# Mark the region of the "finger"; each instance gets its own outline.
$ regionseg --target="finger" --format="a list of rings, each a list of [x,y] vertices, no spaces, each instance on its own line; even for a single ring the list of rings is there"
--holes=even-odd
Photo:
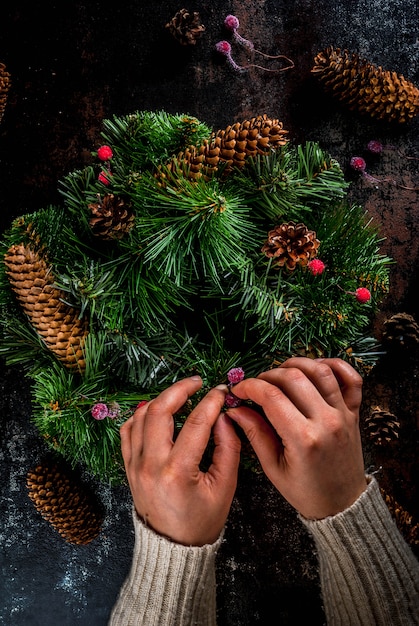
[[[230,492],[232,499],[237,483],[237,477],[240,458],[241,443],[239,438],[234,429],[232,421],[226,414],[222,413],[215,423],[213,430],[215,447],[211,465],[208,470],[208,474],[212,476],[218,484],[219,479],[227,488]]]
[[[173,453],[179,463],[189,467],[198,466],[201,461],[211,435],[212,429],[221,412],[228,389],[226,385],[221,385],[210,390],[193,410],[187,418],[177,438]]]
[[[148,402],[137,408],[131,417],[127,419],[120,429],[121,446],[121,450],[126,470],[133,460],[134,456],[137,461],[142,451],[144,418],[148,404]]]
[[[252,379],[245,379],[233,387],[233,393],[243,400],[250,400],[261,406],[266,416],[272,424],[280,437],[284,437],[286,431],[290,428],[294,430],[304,425],[306,421],[306,417],[287,395],[282,388],[281,380],[285,379],[287,372],[281,371],[274,370],[266,373],[268,380],[263,379],[262,375]],[[313,389],[312,384],[309,389]],[[310,390],[305,392],[310,393]]]
[[[131,434],[133,422],[133,416],[131,416],[120,428],[121,450],[126,471],[128,466],[131,461],[132,456],[131,439]]]
[[[324,362],[302,357],[294,357],[283,363],[280,367],[261,374],[261,378],[275,384],[279,385],[284,392],[307,418],[316,418],[326,403],[332,407],[341,409],[344,403],[339,383],[331,368]]]
[[[173,416],[202,385],[202,379],[195,376],[178,381],[166,389],[155,398],[147,404],[146,411],[144,418],[144,427],[142,435],[144,440],[143,450],[143,454],[151,457],[158,461],[166,458],[173,446],[174,421]]]
[[[283,446],[280,439],[274,429],[255,411],[243,405],[228,410],[227,415],[242,428],[257,456],[265,473],[269,477],[274,470],[278,467],[278,464],[283,456]]]
[[[363,380],[361,376],[350,364],[343,360],[338,358],[324,359],[324,361],[332,370],[338,382],[346,406],[352,411],[357,411],[361,405],[362,395]]]

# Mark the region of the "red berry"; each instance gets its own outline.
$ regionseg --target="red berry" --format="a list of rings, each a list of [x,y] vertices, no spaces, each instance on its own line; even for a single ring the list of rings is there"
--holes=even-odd
[[[350,166],[356,171],[360,172],[364,172],[366,168],[366,163],[364,159],[361,157],[355,156],[351,158],[350,162]]]
[[[324,262],[319,259],[314,258],[316,259],[312,259],[308,264],[308,267],[312,274],[314,275],[318,275],[322,274],[325,268],[325,266]]]
[[[110,178],[108,177],[112,176],[111,172],[105,171],[104,170],[100,172],[98,176],[98,180],[102,183],[107,186],[110,184]]]
[[[107,145],[103,145],[98,149],[97,154],[99,159],[103,161],[105,161],[109,160],[113,157],[113,153],[111,148]]]
[[[222,41],[217,42],[216,47],[217,52],[218,52],[226,56],[229,56],[231,52],[231,47],[230,43],[224,40]]]
[[[237,368],[233,368],[228,371],[227,376],[229,383],[234,384],[232,385],[236,384],[244,379],[244,370],[240,367],[235,367]]]
[[[109,414],[109,411],[107,405],[103,403],[96,403],[91,409],[91,414],[94,419],[98,420],[102,420],[106,418]]]
[[[362,288],[358,288],[355,292],[355,296],[358,302],[362,303],[363,304],[367,302],[371,299],[371,294],[369,290],[367,288],[361,287]]]

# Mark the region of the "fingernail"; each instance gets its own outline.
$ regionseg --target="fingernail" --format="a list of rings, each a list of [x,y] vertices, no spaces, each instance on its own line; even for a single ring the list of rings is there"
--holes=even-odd
[[[226,392],[228,391],[228,386],[225,384],[220,384],[216,386],[215,389],[218,389],[223,391]]]
[[[201,377],[198,375],[194,375],[190,377],[192,380],[201,380]]]

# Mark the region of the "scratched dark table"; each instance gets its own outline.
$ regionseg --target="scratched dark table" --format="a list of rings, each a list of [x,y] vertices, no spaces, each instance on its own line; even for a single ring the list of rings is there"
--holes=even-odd
[[[390,185],[372,185],[363,179],[350,178],[349,161],[354,154],[362,154],[370,138],[398,147],[371,164],[373,175],[398,179],[407,186],[419,186],[418,163],[402,155],[419,155],[419,118],[402,127],[382,124],[348,111],[324,93],[310,72],[315,53],[330,45],[356,52],[376,65],[399,72],[419,85],[419,10],[417,0],[326,1],[246,0],[179,3],[167,0],[161,3],[121,2],[112,6],[97,2],[30,3],[17,0],[3,7],[0,25],[0,58],[11,75],[12,84],[0,130],[0,227],[2,232],[16,216],[60,201],[56,184],[62,176],[83,165],[99,144],[102,119],[146,109],[192,114],[216,129],[262,113],[281,120],[293,141],[316,140],[338,160],[351,180],[350,196],[368,210],[383,234],[383,252],[394,258],[390,292],[375,321],[377,333],[386,317],[405,311],[418,319],[418,191],[399,190]],[[0,623],[6,626],[104,626],[130,564],[133,540],[130,516],[131,501],[126,486],[112,488],[85,476],[105,510],[101,534],[87,546],[68,545],[40,516],[29,499],[25,484],[26,474],[44,454],[46,447],[31,424],[30,388],[21,371],[1,363],[0,538]],[[309,612],[311,626],[324,624],[314,548],[291,508],[276,495],[264,477],[243,471],[218,562],[218,625],[239,626],[300,623]],[[240,33],[267,54],[284,54],[295,62],[295,68],[275,75],[255,68],[238,75],[214,52],[216,42],[226,37],[222,21],[230,12],[240,19]],[[395,402],[398,413],[411,425],[412,440],[417,442],[417,365],[387,362],[379,366],[365,388],[369,405],[383,394]],[[398,466],[384,460],[384,478],[412,514],[418,515],[418,461],[401,457]],[[198,12],[206,30],[194,46],[180,46],[164,26],[182,7]],[[235,62],[247,62],[239,48],[235,49]],[[378,463],[366,449],[367,461]]]

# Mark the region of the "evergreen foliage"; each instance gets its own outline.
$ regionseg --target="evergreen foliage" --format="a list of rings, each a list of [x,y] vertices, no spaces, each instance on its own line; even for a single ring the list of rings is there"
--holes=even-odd
[[[1,353],[9,365],[20,364],[33,383],[34,422],[48,444],[74,464],[80,463],[99,479],[117,483],[123,476],[118,429],[140,401],[154,397],[161,389],[182,377],[199,372],[205,382],[200,393],[176,417],[179,427],[196,401],[212,386],[226,381],[229,368],[241,366],[248,377],[275,366],[291,355],[338,356],[349,360],[362,373],[370,368],[379,349],[370,333],[370,322],[388,288],[389,258],[380,253],[381,236],[362,207],[348,204],[346,182],[339,164],[313,141],[301,146],[290,143],[250,159],[226,175],[222,164],[209,179],[191,179],[180,162],[182,151],[190,145],[198,146],[210,136],[212,130],[195,118],[161,112],[141,112],[103,122],[103,141],[112,148],[112,159],[102,164],[94,152],[92,164],[68,174],[58,183],[63,201],[61,206],[51,206],[16,219],[1,241],[3,257],[18,243],[36,249],[46,260],[62,301],[88,319],[89,334],[84,344],[85,370],[69,369],[57,359],[31,325],[16,297],[25,297],[10,285],[7,262],[0,264]],[[305,259],[291,272],[260,252],[270,230],[277,224],[302,221],[320,241],[317,257],[326,267],[320,275],[312,273]],[[92,231],[90,205],[110,193],[121,199],[135,219],[122,237],[112,237],[112,228],[118,228],[117,216],[104,216],[111,236],[102,239]],[[92,408],[99,403],[105,404],[111,415],[101,420],[92,417]],[[372,298],[361,304],[354,295],[359,286],[369,289]],[[22,275],[22,286],[36,279]],[[105,182],[99,177],[104,168],[108,176]]]

